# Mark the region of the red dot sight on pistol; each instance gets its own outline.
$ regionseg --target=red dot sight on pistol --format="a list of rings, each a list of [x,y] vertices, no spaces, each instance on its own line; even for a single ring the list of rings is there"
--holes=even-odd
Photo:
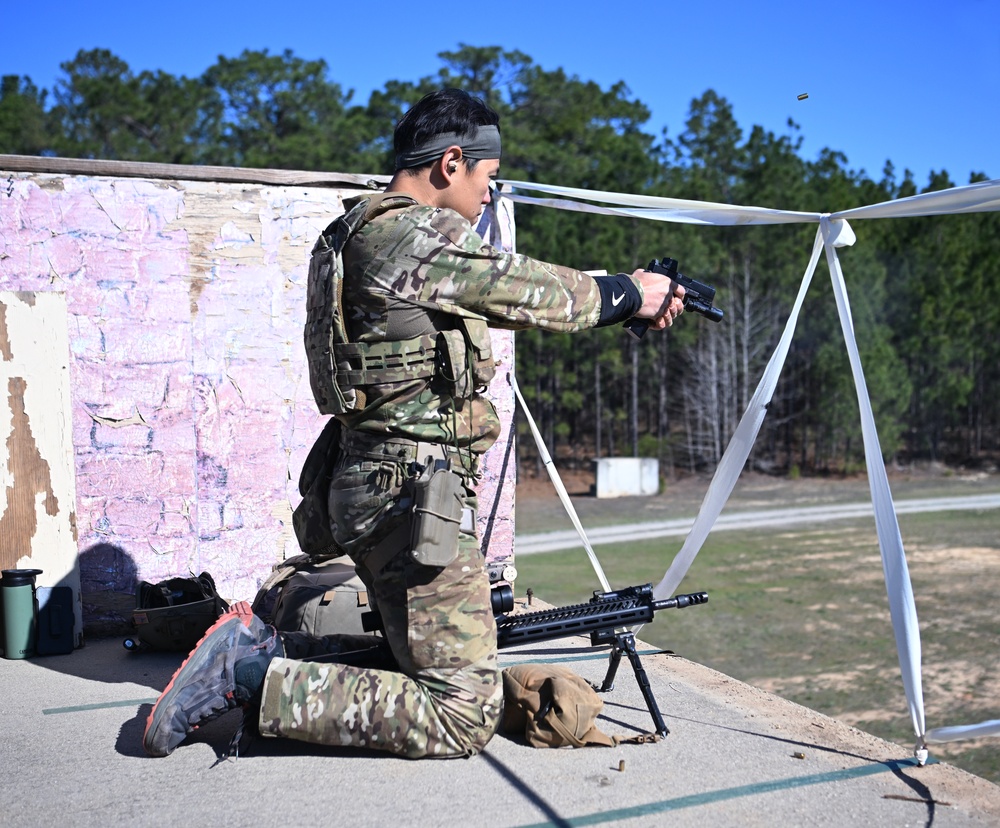
[[[713,306],[716,289],[712,286],[687,277],[678,271],[678,262],[671,258],[665,258],[661,261],[653,259],[645,270],[662,275],[672,280],[675,284],[685,287],[685,294],[682,300],[686,311],[691,311],[701,314],[711,321],[717,323],[725,316],[722,310]],[[649,320],[633,318],[623,325],[630,334],[638,339],[642,338],[650,325]]]

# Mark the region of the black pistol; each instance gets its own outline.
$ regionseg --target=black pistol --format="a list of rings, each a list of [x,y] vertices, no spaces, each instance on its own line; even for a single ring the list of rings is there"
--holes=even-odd
[[[696,312],[713,322],[720,322],[724,315],[722,310],[713,306],[716,291],[714,287],[685,276],[678,272],[678,262],[671,258],[664,258],[662,262],[655,259],[647,266],[646,270],[665,276],[685,288],[685,295],[682,300],[686,310]],[[649,320],[633,318],[623,325],[628,332],[637,339],[641,339],[651,325]]]

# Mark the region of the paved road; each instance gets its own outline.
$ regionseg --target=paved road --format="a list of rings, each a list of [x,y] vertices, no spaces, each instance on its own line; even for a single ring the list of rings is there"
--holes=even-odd
[[[723,513],[718,519],[712,531],[740,530],[798,525],[873,516],[871,501],[855,503],[784,508]],[[693,516],[666,521],[640,522],[587,529],[587,535],[592,545],[607,544],[687,535],[694,521]],[[1000,493],[967,496],[896,500],[894,505],[897,514],[955,510],[979,510],[1000,508]],[[575,530],[515,536],[515,548],[517,556],[563,550],[582,546]]]

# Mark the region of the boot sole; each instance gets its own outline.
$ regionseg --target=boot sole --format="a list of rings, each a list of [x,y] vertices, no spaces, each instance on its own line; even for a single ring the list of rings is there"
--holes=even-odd
[[[238,622],[249,628],[253,615],[251,605],[244,600],[233,605],[209,628],[174,674],[170,681],[161,693],[147,719],[143,740],[143,747],[149,755],[157,757],[169,755],[177,745],[165,751],[151,748],[151,736],[156,733],[162,722],[168,705],[164,703],[172,693],[175,684],[183,685],[185,679],[190,675],[197,672],[212,654],[208,648],[203,648],[204,643],[223,627]]]

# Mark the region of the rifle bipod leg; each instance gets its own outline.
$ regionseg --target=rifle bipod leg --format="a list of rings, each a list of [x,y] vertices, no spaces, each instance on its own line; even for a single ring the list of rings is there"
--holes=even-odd
[[[632,666],[641,692],[654,723],[655,731],[659,736],[664,737],[669,733],[655,698],[647,675],[642,665],[636,648],[634,634],[630,631],[625,632],[616,632],[609,659],[609,669],[598,692],[607,692],[613,689],[614,681],[623,651],[627,655]]]

